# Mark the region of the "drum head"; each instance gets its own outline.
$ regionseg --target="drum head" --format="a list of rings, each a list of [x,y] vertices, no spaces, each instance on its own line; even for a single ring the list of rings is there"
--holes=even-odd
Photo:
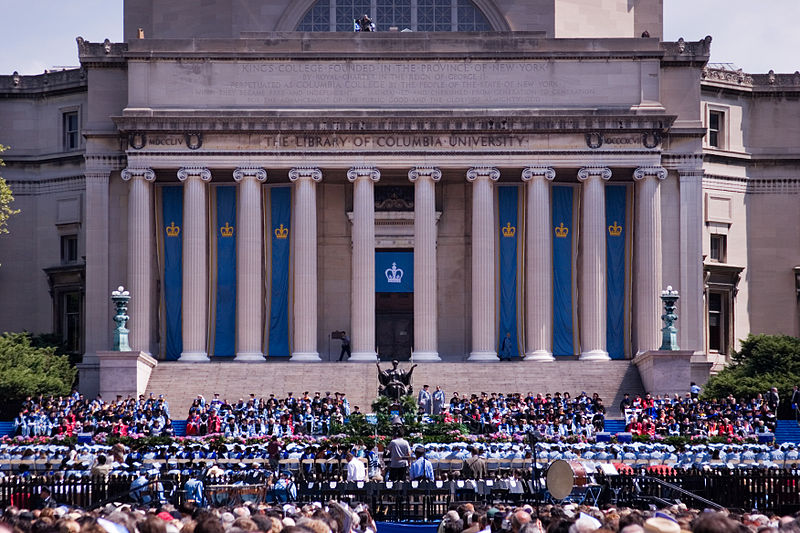
[[[551,463],[546,472],[546,487],[552,497],[559,500],[567,498],[572,491],[574,482],[573,475],[573,469],[569,462],[562,460],[556,460]]]

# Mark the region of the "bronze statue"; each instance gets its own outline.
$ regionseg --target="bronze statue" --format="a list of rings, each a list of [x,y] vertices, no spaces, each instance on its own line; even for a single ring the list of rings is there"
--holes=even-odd
[[[384,370],[380,369],[380,363],[375,363],[378,369],[379,389],[378,388],[379,395],[385,396],[398,401],[402,396],[413,395],[413,388],[411,385],[411,378],[414,368],[418,365],[414,364],[408,371],[398,368],[399,364],[397,360],[391,360],[392,368]]]

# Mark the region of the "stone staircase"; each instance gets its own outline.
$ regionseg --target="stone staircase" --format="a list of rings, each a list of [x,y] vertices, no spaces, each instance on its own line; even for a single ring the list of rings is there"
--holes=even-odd
[[[154,368],[147,386],[147,393],[163,394],[167,397],[173,418],[184,419],[192,402],[199,393],[211,400],[215,391],[229,401],[247,398],[251,392],[260,397],[272,394],[284,398],[289,390],[299,397],[304,392],[345,392],[351,403],[368,412],[377,392],[377,371],[374,364],[354,363],[320,363],[308,364],[268,361],[263,363],[212,362],[202,363],[161,362]],[[624,393],[639,394],[644,392],[638,369],[628,361],[587,362],[568,360],[551,363],[516,362],[464,362],[420,363],[413,373],[414,394],[425,384],[442,386],[448,400],[454,391],[464,394],[487,392],[551,393],[568,391],[574,397],[582,391],[599,393],[608,411],[608,418],[621,418],[617,407]],[[401,363],[402,368],[409,369],[410,363]]]
[[[785,443],[800,443],[800,426],[796,420],[790,419],[792,420],[778,420],[775,432],[775,436],[776,442],[780,444]]]

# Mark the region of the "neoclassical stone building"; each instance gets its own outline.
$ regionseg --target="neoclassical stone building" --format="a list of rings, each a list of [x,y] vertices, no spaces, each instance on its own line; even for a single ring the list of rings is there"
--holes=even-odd
[[[724,65],[708,65],[710,40],[662,42],[662,1],[509,0],[217,0],[208,2],[125,0],[124,43],[90,43],[78,37],[81,68],[32,76],[0,75],[0,143],[8,145],[3,172],[22,210],[0,241],[0,290],[10,304],[0,308],[0,330],[54,331],[83,358],[82,388],[97,391],[98,353],[110,348],[111,290],[121,284],[131,291],[131,347],[163,361],[337,360],[342,332],[352,339],[352,361],[413,357],[415,361],[496,361],[500,357],[522,357],[527,361],[632,359],[661,345],[659,292],[669,284],[680,292],[679,342],[699,379],[713,362],[722,363],[748,331],[800,335],[800,182],[798,132],[800,74],[748,75]],[[353,33],[353,18],[368,13],[377,24],[376,33]]]

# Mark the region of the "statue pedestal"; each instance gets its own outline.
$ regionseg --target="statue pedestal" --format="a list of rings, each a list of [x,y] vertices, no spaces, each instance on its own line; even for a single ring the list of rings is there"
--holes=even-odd
[[[689,391],[690,383],[695,380],[692,371],[692,357],[694,352],[690,350],[680,350],[670,351],[654,350],[639,354],[632,360],[638,369],[646,392],[652,395],[661,394],[667,394],[671,396],[678,392],[681,396]]]
[[[135,397],[145,392],[152,370],[158,363],[155,359],[143,352],[131,351],[122,352],[116,351],[104,351],[97,354],[99,361],[99,392],[105,401],[113,401],[116,395],[129,396]],[[169,391],[160,391],[165,393]]]

